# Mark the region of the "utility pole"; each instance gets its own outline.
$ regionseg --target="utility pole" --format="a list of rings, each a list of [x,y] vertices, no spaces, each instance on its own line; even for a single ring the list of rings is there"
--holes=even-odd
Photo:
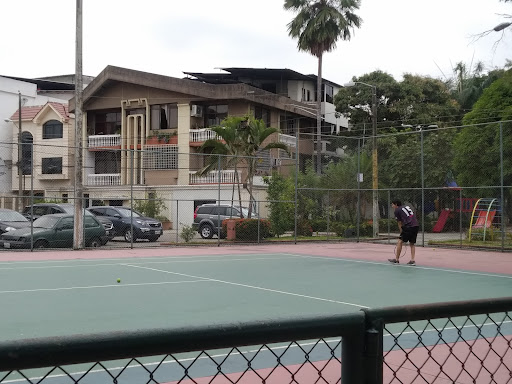
[[[372,85],[372,181],[373,219],[373,236],[375,239],[378,235],[379,225],[378,193],[378,165],[377,132],[377,100],[376,87]]]
[[[74,207],[74,226],[73,249],[84,249],[84,234],[83,215],[84,217],[83,200],[82,169],[82,158],[83,154],[82,149],[83,144],[82,135],[82,129],[83,119],[82,115],[83,97],[82,60],[82,0],[76,0],[76,40],[75,73],[75,152]]]

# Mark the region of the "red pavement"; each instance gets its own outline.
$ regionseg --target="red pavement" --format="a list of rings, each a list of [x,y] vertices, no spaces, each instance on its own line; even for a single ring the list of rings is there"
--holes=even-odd
[[[262,254],[287,253],[305,255],[354,259],[381,262],[387,262],[387,259],[393,257],[394,244],[385,244],[334,242],[303,242],[296,244],[283,243],[277,244],[245,245],[201,246],[162,246],[158,248],[111,249],[107,247],[89,250],[50,250],[29,252],[7,251],[0,252],[0,261],[33,261],[56,260],[90,259],[183,256],[216,255],[245,254]],[[450,268],[491,273],[508,274],[512,275],[512,253],[424,247],[416,247],[416,258],[417,266],[422,267]],[[401,262],[406,263],[409,259],[409,248],[406,253]]]

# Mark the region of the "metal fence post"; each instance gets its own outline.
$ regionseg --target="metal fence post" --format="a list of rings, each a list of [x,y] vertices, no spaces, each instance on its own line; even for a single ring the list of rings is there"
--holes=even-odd
[[[383,384],[383,322],[374,320],[370,322],[365,334],[364,367],[365,377],[364,384]],[[364,311],[366,316],[369,315]]]
[[[365,337],[363,328],[361,328],[361,332],[354,332],[349,335],[342,336],[342,349],[341,384],[367,383],[364,380],[365,371],[364,360],[364,344]]]

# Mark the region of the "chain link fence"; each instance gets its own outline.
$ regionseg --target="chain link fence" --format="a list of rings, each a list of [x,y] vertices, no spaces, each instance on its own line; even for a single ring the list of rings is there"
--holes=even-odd
[[[510,383],[512,375],[512,298],[493,299],[370,309],[351,314],[310,318],[256,321],[252,323],[225,324],[203,328],[167,329],[9,341],[0,342],[0,383],[281,383],[359,383],[374,384],[455,382],[460,383]]]
[[[504,250],[512,249],[512,234],[510,230],[511,205],[509,123],[477,126],[442,128],[430,126],[413,127],[377,136],[378,156],[374,158],[372,137],[366,132],[346,136],[322,135],[320,146],[321,172],[317,169],[316,134],[278,134],[278,140],[288,145],[290,151],[276,150],[259,151],[255,157],[201,153],[198,146],[190,146],[189,152],[179,152],[177,145],[170,142],[123,149],[116,135],[107,135],[110,142],[100,136],[91,137],[84,154],[83,185],[74,185],[74,149],[69,138],[67,145],[38,144],[29,140],[21,145],[18,162],[18,145],[5,143],[0,149],[6,160],[0,176],[5,181],[0,199],[0,206],[32,217],[31,206],[39,203],[75,204],[80,189],[84,207],[124,206],[158,222],[146,220],[148,226],[141,229],[137,218],[131,218],[120,225],[113,215],[104,215],[113,222],[113,234],[104,247],[158,246],[190,243],[201,244],[240,242],[299,241],[369,241],[392,242],[398,235],[398,228],[390,210],[390,200],[399,199],[413,208],[420,223],[419,245],[477,247]],[[198,207],[207,204],[219,205],[205,213],[197,213]],[[148,228],[150,223],[160,227]]]

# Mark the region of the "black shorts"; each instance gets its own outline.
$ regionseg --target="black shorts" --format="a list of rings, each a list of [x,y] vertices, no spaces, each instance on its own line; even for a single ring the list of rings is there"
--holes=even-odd
[[[416,242],[417,236],[419,229],[418,225],[414,227],[402,227],[402,231],[399,237],[404,243],[410,242],[410,244],[415,244]]]

